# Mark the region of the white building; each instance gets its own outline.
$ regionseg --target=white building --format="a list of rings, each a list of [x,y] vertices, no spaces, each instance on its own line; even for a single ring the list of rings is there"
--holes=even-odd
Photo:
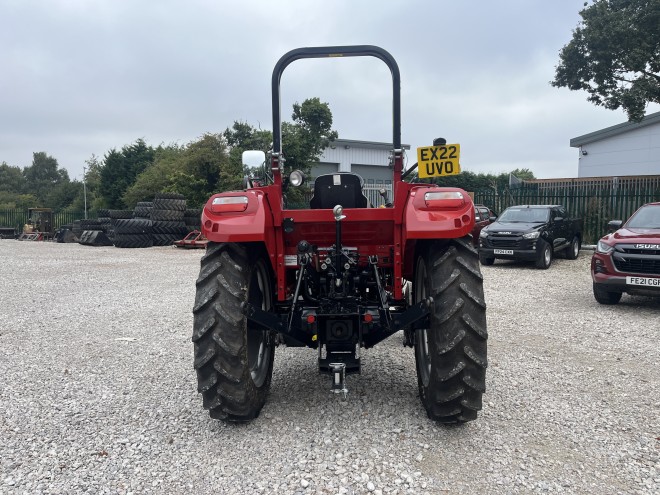
[[[350,172],[360,175],[363,179],[367,187],[376,187],[390,186],[386,189],[391,189],[393,172],[389,165],[390,155],[393,148],[392,144],[388,143],[342,139],[336,139],[324,152],[318,164],[313,166],[311,171],[313,179],[320,175],[338,172]],[[410,145],[403,145],[404,150],[410,150]]]
[[[570,139],[570,146],[579,149],[578,177],[634,176],[645,175],[660,175],[660,112],[647,115],[640,123],[627,122]]]

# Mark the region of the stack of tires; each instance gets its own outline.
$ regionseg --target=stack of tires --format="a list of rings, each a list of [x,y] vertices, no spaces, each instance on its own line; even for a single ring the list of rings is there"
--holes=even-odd
[[[112,230],[112,220],[109,215],[109,209],[98,209],[98,220],[100,223],[103,230],[109,238],[110,231]]]
[[[153,246],[153,236],[152,222],[150,219],[138,218],[129,218],[127,219],[117,219],[114,223],[114,245],[119,248],[144,248]]]
[[[80,227],[82,232],[87,231],[101,231],[103,230],[101,222],[97,219],[81,219],[80,222]]]
[[[128,219],[132,219],[133,215],[132,210],[115,210],[111,209],[107,211],[108,217],[112,220],[109,228],[106,232],[107,237],[114,242],[115,234],[115,229],[117,221],[122,220]]]
[[[133,211],[133,218],[151,219],[151,211],[153,208],[153,202],[138,202],[135,207]]]
[[[80,219],[80,225],[81,233],[77,236],[79,244],[95,246],[99,245],[112,245],[103,232],[103,229],[101,223],[98,219]],[[100,239],[98,236],[99,233],[103,234]]]
[[[201,224],[200,226],[201,218],[201,210],[195,209],[185,209],[184,220],[188,232],[195,230],[201,230]]]
[[[75,220],[72,224],[72,232],[77,239],[81,236],[82,232],[81,224],[81,220]]]
[[[186,201],[183,195],[175,193],[158,193],[153,200],[153,207],[151,211],[151,216],[153,232],[153,246],[164,246],[171,245],[174,241],[182,239],[188,232],[185,221]]]

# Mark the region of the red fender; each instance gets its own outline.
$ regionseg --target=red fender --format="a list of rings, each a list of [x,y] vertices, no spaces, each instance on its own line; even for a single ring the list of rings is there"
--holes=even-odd
[[[234,243],[253,242],[264,242],[269,252],[274,252],[274,238],[273,215],[265,193],[259,189],[248,189],[250,190],[226,192],[213,195],[206,204],[202,212],[201,221],[202,233],[208,240],[215,243],[230,242]]]
[[[474,205],[470,196],[463,189],[446,187],[416,187],[410,191],[404,212],[403,235],[406,240],[421,239],[455,238],[464,237],[470,233],[474,225]]]

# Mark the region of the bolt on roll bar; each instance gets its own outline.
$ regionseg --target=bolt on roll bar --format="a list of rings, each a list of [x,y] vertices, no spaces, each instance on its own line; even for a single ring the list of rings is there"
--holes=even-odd
[[[358,45],[354,46],[338,46],[298,48],[288,52],[280,58],[274,68],[272,76],[272,104],[273,126],[273,152],[276,156],[279,164],[279,157],[282,151],[281,130],[280,82],[283,71],[293,61],[304,58],[332,58],[366,56],[371,56],[381,59],[389,68],[392,74],[393,90],[393,146],[395,150],[401,150],[401,113],[400,90],[400,74],[398,66],[392,55],[380,47],[369,45]]]

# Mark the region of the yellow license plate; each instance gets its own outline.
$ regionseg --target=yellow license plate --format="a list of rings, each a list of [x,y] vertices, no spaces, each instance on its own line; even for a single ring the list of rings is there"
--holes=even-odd
[[[439,146],[420,147],[417,149],[418,165],[418,177],[423,178],[453,175],[461,173],[459,160],[460,156],[460,144],[447,144]]]

